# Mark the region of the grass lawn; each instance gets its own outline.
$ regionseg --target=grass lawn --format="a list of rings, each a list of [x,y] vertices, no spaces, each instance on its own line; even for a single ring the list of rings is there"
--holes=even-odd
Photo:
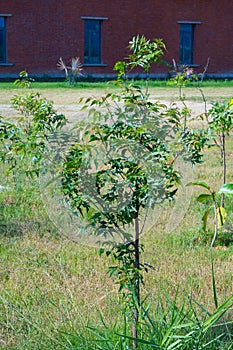
[[[118,347],[116,333],[122,333],[125,327],[122,309],[114,279],[109,277],[107,270],[112,263],[111,258],[98,255],[98,249],[72,241],[50,219],[53,208],[45,209],[39,181],[35,179],[25,178],[22,174],[5,172],[2,165],[0,185],[8,187],[0,191],[0,349],[18,350],[109,349],[131,349],[127,347]],[[152,315],[156,320],[159,302],[166,303],[165,293],[180,306],[187,299],[186,307],[190,299],[194,300],[195,308],[200,309],[199,305],[213,312],[215,307],[213,295],[211,261],[209,248],[213,233],[213,217],[209,223],[208,230],[205,234],[202,229],[202,218],[205,206],[196,202],[195,198],[200,191],[195,189],[185,204],[180,197],[177,205],[156,209],[151,217],[161,214],[158,220],[148,228],[142,237],[145,249],[141,259],[154,267],[145,276],[145,283],[142,290],[145,305],[151,303],[150,309]],[[219,304],[233,295],[233,210],[232,200],[227,199],[226,208],[229,213],[226,224],[220,233],[216,243],[217,248],[212,251],[214,262],[217,293]],[[58,108],[69,111],[72,120],[73,109],[68,106],[76,106],[80,96],[99,95],[110,88],[115,89],[112,83],[102,83],[87,85],[81,83],[69,88],[62,83],[36,83],[33,88],[54,101]],[[218,154],[214,147],[206,152],[203,164],[196,166],[190,173],[195,180],[209,182],[216,190],[221,184],[221,166]],[[218,99],[228,99],[232,97],[233,81],[225,82],[204,82],[204,91],[209,102]],[[153,99],[171,102],[177,98],[178,92],[176,88],[167,87],[164,82],[152,83],[151,94]],[[10,97],[22,91],[8,83],[0,83],[0,107],[9,104]],[[227,138],[228,182],[233,183],[233,164],[232,137]],[[184,90],[188,102],[201,103],[200,91],[187,86]],[[226,315],[222,321],[229,321],[229,332],[233,331],[232,319],[233,311]],[[231,349],[231,339],[222,350]],[[142,345],[141,349],[151,349],[151,346]],[[5,115],[11,115],[11,108]]]

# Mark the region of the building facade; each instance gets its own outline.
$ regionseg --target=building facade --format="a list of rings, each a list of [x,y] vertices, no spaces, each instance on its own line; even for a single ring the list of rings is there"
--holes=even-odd
[[[173,58],[179,64],[183,64],[193,67],[198,72],[202,71],[209,58],[209,63],[207,75],[218,78],[233,78],[233,1],[227,0],[144,0],[90,0],[86,1],[76,0],[0,0],[0,77],[17,77],[20,71],[25,70],[32,75],[40,77],[57,77],[65,75],[56,67],[60,56],[67,64],[72,57],[79,57],[82,64],[84,74],[97,77],[108,77],[114,74],[113,68],[116,61],[121,60],[126,56],[128,41],[137,34],[144,35],[149,39],[159,38],[163,39],[167,49],[164,59],[169,65],[154,65],[151,70],[154,77],[166,77],[169,73]]]

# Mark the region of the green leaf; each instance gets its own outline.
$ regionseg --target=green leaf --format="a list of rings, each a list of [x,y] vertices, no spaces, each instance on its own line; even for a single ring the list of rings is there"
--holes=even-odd
[[[233,195],[233,184],[223,184],[225,185],[221,185],[223,186],[221,187],[219,192],[220,194]]]
[[[209,214],[211,207],[209,207],[204,214],[202,219],[203,223],[203,229],[206,233],[207,226],[207,222]]]
[[[197,197],[197,201],[200,202],[204,202],[213,197],[211,196],[213,195],[207,194],[201,194]]]
[[[187,186],[200,186],[204,188],[205,188],[210,191],[210,188],[208,184],[204,182],[191,182],[186,185]]]
[[[218,227],[220,227],[224,224],[226,216],[227,216],[226,210],[222,207],[218,207],[217,209],[218,221]]]
[[[233,107],[233,98],[231,98],[228,103],[228,104],[229,109],[232,105]]]

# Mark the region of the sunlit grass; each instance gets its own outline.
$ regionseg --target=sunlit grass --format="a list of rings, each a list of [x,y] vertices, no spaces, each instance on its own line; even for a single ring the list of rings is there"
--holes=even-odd
[[[64,80],[61,79],[60,81],[43,81],[45,82],[36,81],[32,82],[31,86],[36,89],[59,89],[57,88],[65,89],[69,88],[69,90],[76,89],[105,88],[107,83],[110,88],[115,86],[115,80],[108,80],[106,79],[102,81],[100,80],[90,81],[82,79],[83,80],[77,80],[75,84],[70,85]],[[217,79],[219,80],[212,79],[208,79],[210,80],[205,80],[199,85],[205,88],[206,87],[216,88],[219,87],[233,87],[233,79]],[[158,79],[157,81],[156,79],[149,82],[150,87],[163,87],[172,88],[172,86],[168,84],[168,79]],[[21,89],[12,82],[8,82],[0,81],[0,89]],[[138,80],[129,80],[129,83],[132,82],[142,87],[145,85],[145,80],[142,79]],[[191,82],[186,85],[192,88],[197,86],[197,82]]]

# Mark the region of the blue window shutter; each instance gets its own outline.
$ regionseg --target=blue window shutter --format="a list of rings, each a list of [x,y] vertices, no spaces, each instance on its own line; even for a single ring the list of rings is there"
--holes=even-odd
[[[84,41],[84,63],[89,64],[100,64],[101,62],[101,20],[90,19],[86,19],[84,24],[85,28]]]
[[[0,63],[5,63],[6,61],[6,32],[5,17],[0,17]]]
[[[184,64],[188,65],[189,64],[193,64],[193,33],[194,25],[192,24],[180,24],[180,64]]]

